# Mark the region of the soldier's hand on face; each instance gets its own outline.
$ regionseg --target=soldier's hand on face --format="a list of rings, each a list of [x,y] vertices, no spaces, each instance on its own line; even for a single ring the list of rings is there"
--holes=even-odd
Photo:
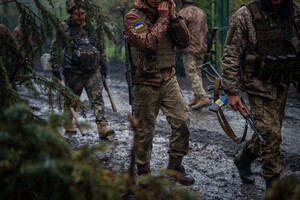
[[[164,1],[162,1],[158,6],[157,11],[158,9],[158,15],[163,18],[169,18],[169,12],[170,14],[169,9],[168,5],[169,6],[168,2]]]
[[[176,18],[176,3],[175,5],[174,0],[169,0],[170,8],[169,14],[171,19],[172,19]]]

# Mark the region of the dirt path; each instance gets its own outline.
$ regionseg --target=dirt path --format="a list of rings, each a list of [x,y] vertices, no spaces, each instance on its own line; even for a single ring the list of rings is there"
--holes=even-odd
[[[196,192],[206,200],[227,199],[227,200],[248,199],[263,199],[265,186],[263,178],[259,175],[260,171],[260,160],[256,160],[253,164],[252,169],[255,175],[256,182],[252,185],[247,185],[242,183],[239,178],[238,173],[233,163],[233,159],[236,153],[241,149],[242,145],[238,145],[228,138],[221,129],[217,121],[215,114],[209,111],[207,107],[197,111],[192,111],[190,129],[191,133],[190,142],[190,150],[188,154],[184,159],[184,163],[186,170],[194,176],[196,180],[195,184],[187,188]],[[117,105],[118,112],[114,113],[111,108],[106,94],[104,93],[106,108],[107,118],[111,127],[116,131],[116,135],[109,138],[109,141],[100,141],[100,143],[107,144],[107,151],[103,152],[98,152],[94,155],[104,167],[117,172],[123,172],[127,170],[129,165],[129,155],[132,144],[132,136],[127,117],[127,113],[131,112],[128,102],[127,87],[125,80],[123,66],[116,63],[111,63],[110,66],[109,76],[107,80]],[[291,93],[288,100],[283,126],[283,136],[281,162],[283,167],[282,175],[295,174],[300,177],[300,150],[299,146],[300,142],[299,132],[300,126],[300,116],[299,95],[296,94],[294,89],[291,89]],[[156,134],[154,138],[152,158],[151,163],[152,175],[159,175],[160,171],[166,167],[168,160],[167,148],[170,129],[164,116],[160,113],[157,119]],[[79,132],[75,135],[67,136],[62,133],[65,137],[68,137],[73,148],[75,150],[86,144],[91,145],[98,144],[99,140],[91,111],[89,111],[86,119],[80,117],[79,119],[83,121],[90,122],[93,126],[91,129],[85,130],[86,136],[81,136]],[[229,108],[225,106],[225,112],[235,131],[242,132],[244,122],[238,113],[234,112]],[[179,81],[185,101],[188,102],[192,99],[193,95],[184,77],[178,77]],[[84,93],[81,98],[89,106],[86,95]],[[209,83],[205,82],[206,87]]]

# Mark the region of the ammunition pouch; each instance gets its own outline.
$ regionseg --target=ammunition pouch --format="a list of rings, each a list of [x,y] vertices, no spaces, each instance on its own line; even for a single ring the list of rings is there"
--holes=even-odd
[[[244,72],[247,78],[248,77],[254,77],[262,81],[266,81],[274,83],[290,83],[293,79],[294,63],[296,59],[296,55],[294,54],[283,55],[275,56],[269,55],[263,56],[259,55],[256,53],[250,53],[245,56],[244,65]]]
[[[72,55],[72,66],[80,66],[78,67],[82,70],[94,70],[98,68],[100,64],[100,52],[94,47],[90,47],[86,48],[79,48],[75,50],[74,51]]]

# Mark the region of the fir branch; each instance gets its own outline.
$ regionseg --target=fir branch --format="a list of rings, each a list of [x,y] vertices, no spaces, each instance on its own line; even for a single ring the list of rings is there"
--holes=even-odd
[[[42,89],[49,98],[49,104],[52,105],[54,101],[55,100],[51,97],[55,97],[57,93],[61,95],[58,95],[57,104],[61,104],[62,100],[68,102],[68,105],[72,105],[77,108],[78,107],[82,112],[84,117],[86,117],[86,110],[84,105],[80,100],[80,98],[71,91],[68,87],[63,85],[59,82],[50,78],[48,79],[43,76],[39,76],[34,74],[32,75],[28,75],[24,76],[20,75],[16,79],[19,84],[24,85],[25,83],[33,81],[35,83],[39,86],[43,88]],[[40,93],[36,93],[36,94],[41,95]],[[62,96],[63,98],[59,97]]]

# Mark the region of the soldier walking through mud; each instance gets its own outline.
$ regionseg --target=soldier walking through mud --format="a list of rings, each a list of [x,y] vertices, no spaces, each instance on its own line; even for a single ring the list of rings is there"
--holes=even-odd
[[[252,137],[243,147],[240,153],[234,158],[234,162],[239,172],[240,177],[244,183],[254,183],[251,170],[251,163],[259,156],[262,161],[262,167],[261,174],[265,180],[266,184],[266,189],[268,189],[274,181],[280,178],[281,166],[279,161],[280,151],[280,145],[282,141],[281,134],[282,123],[287,99],[289,85],[293,82],[297,85],[299,92],[300,70],[299,56],[300,50],[300,5],[290,0],[253,0],[240,8],[233,16],[229,25],[222,62],[223,87],[228,96],[228,102],[235,111],[239,105],[242,109],[244,106],[240,98],[240,89],[247,93],[252,113],[256,122],[256,128],[261,132],[266,143],[262,144],[254,133]]]
[[[86,20],[86,10],[84,7],[85,0],[81,1],[82,5],[78,5],[72,0],[66,0],[66,10],[70,15],[70,17],[62,23],[68,36],[69,45],[66,41],[62,41],[62,36],[57,35],[56,39],[53,43],[51,51],[51,60],[53,71],[53,75],[61,81],[60,69],[59,52],[62,48],[64,53],[63,60],[63,72],[65,83],[76,95],[80,96],[85,88],[89,99],[96,119],[95,121],[97,125],[98,132],[100,139],[104,139],[115,132],[107,127],[107,121],[105,117],[104,103],[102,95],[103,85],[102,79],[107,77],[107,64],[104,45],[104,38],[98,38],[96,31],[89,21]],[[76,131],[72,124],[72,115],[69,113],[71,119],[66,121],[64,127],[67,133]],[[65,102],[65,111],[70,112],[68,108],[74,106],[69,102]]]
[[[133,108],[135,116],[138,120],[138,129],[136,159],[137,168],[139,176],[150,174],[150,164],[154,132],[156,120],[160,108],[171,127],[170,143],[168,151],[169,157],[169,161],[167,169],[167,174],[174,177],[180,183],[186,185],[190,185],[194,183],[194,178],[186,172],[182,164],[183,157],[187,154],[189,145],[189,128],[190,112],[184,102],[175,74],[175,48],[186,48],[190,42],[190,34],[182,18],[178,17],[175,12],[175,3],[171,0],[166,1],[158,0],[135,0],[133,9],[125,16],[124,21],[125,31],[128,37],[131,47],[134,83],[133,102]]]
[[[185,75],[187,78],[194,93],[194,100],[191,101],[189,105],[192,109],[198,109],[202,107],[206,106],[210,104],[210,100],[207,95],[205,90],[203,87],[203,83],[199,66],[203,64],[204,56],[207,51],[207,40],[208,26],[206,20],[206,15],[204,11],[194,5],[195,0],[181,0],[182,5],[183,7],[178,14],[184,19],[187,26],[190,32],[191,36],[191,41],[190,45],[186,48],[182,50],[183,56],[183,64],[185,71]]]

